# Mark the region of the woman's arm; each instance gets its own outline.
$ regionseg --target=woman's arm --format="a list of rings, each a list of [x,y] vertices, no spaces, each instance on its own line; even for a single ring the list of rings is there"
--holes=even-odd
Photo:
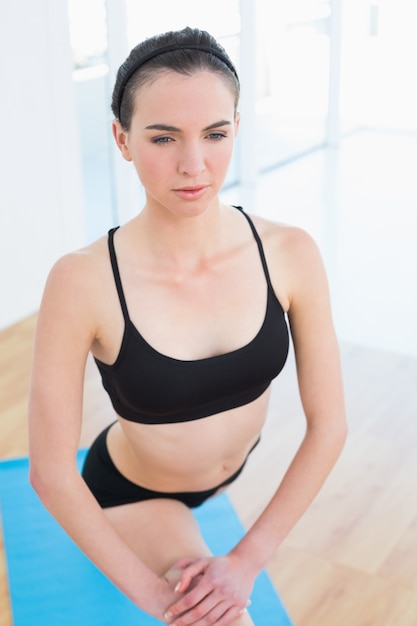
[[[77,470],[76,459],[81,427],[84,372],[87,356],[97,333],[96,304],[98,298],[96,262],[88,253],[78,253],[62,258],[54,267],[48,279],[38,319],[29,407],[30,469],[30,481],[45,506],[80,548],[113,583],[135,603],[148,612],[162,619],[164,611],[175,596],[167,581],[159,578],[142,563],[116,532],[101,509]]]
[[[192,577],[199,573],[205,573],[197,587],[169,610],[175,615],[196,603],[198,594],[208,597],[213,594],[213,600],[220,601],[222,586],[229,595],[238,594],[241,588],[250,589],[255,578],[309,506],[326,479],[341,452],[346,436],[346,424],[339,352],[332,320],[327,281],[320,255],[315,244],[307,234],[297,229],[289,229],[286,242],[285,266],[289,277],[288,294],[290,305],[288,313],[295,352],[300,393],[306,419],[306,433],[300,446],[272,499],[252,527],[228,555],[220,559],[200,560],[184,569],[180,591],[184,592]],[[174,621],[177,626],[184,626],[194,622],[186,620],[192,617],[192,612]]]
[[[262,568],[308,507],[322,486],[340,454],[346,438],[347,431],[339,350],[332,319],[327,280],[320,255],[315,244],[307,234],[294,228],[291,234],[291,290],[289,294],[290,306],[288,313],[295,353],[300,394],[306,420],[306,434],[280,485],[271,501],[250,531],[233,552],[257,568]]]

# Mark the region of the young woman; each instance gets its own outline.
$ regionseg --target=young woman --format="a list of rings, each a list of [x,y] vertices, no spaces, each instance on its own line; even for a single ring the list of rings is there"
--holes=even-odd
[[[312,501],[338,457],[345,438],[345,422],[338,348],[332,323],[326,278],[317,248],[305,231],[249,216],[241,209],[222,204],[218,198],[231,158],[239,121],[239,79],[224,49],[207,32],[187,29],[151,38],[135,48],[119,71],[112,100],[114,137],[124,159],[133,163],[146,192],[146,204],[135,218],[84,249],[59,259],[49,275],[39,316],[30,403],[30,439],[31,481],[44,504],[90,559],[138,606],[161,620],[177,626],[230,625],[247,626],[254,623],[245,610],[256,576]],[[289,341],[287,315],[296,355],[300,391],[306,417],[306,433],[296,455],[267,507],[241,541],[226,556],[212,557],[201,536],[191,510],[235,480],[259,439],[267,411],[270,384],[285,364]],[[84,366],[91,350],[115,411],[115,422],[93,442],[80,477],[75,462],[81,427]]]

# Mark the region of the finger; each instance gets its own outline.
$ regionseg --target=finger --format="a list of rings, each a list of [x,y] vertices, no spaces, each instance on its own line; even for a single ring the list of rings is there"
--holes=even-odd
[[[178,569],[183,569],[188,566],[192,564],[196,559],[186,558],[187,557],[183,557],[181,558],[180,558],[174,563],[173,568]]]
[[[204,561],[195,561],[184,567],[180,575],[180,579],[175,588],[175,593],[184,593],[189,587],[193,579],[201,575],[206,571],[208,564]]]
[[[212,608],[207,610],[208,601],[204,601],[191,611],[183,615],[170,624],[170,626],[189,626],[187,625],[198,626],[202,625],[229,626],[236,619],[248,611],[246,608],[239,610],[237,606],[229,607],[225,601],[221,601]]]
[[[201,579],[192,590],[188,592],[179,600],[170,606],[168,608],[164,616],[166,620],[173,620],[180,615],[190,612],[197,606],[210,594],[212,590],[211,586],[208,585]],[[187,624],[192,622],[184,622]]]
[[[223,601],[217,603],[213,605],[213,601],[206,598],[194,608],[186,613],[176,618],[169,626],[202,626],[200,625],[208,626],[212,624],[217,626],[228,608],[228,604]]]
[[[214,622],[216,626],[227,626],[231,624],[234,620],[246,613],[247,613],[247,609],[239,610],[235,607],[232,607],[226,611],[221,617],[218,621]]]
[[[204,621],[204,624],[212,624],[216,626],[228,626],[232,623],[238,618],[248,612],[246,608],[240,610],[235,606],[227,608],[226,603],[222,603],[220,612],[214,610],[208,614],[209,619],[215,618],[214,621]],[[181,626],[182,626],[180,622],[177,626]],[[198,621],[195,626],[199,625]],[[170,626],[176,626],[175,624]],[[193,626],[195,624],[192,622]]]
[[[189,585],[191,581],[186,581],[182,586],[181,581],[181,575],[183,568],[192,563],[192,559],[185,559],[185,558],[177,561],[165,575],[165,578],[173,585],[175,593],[181,593],[185,592]]]

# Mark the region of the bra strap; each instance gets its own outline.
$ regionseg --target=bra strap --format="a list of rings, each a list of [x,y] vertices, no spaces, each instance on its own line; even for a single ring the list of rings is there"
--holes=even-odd
[[[244,216],[249,224],[253,234],[255,240],[257,244],[264,272],[268,286],[273,290],[272,282],[271,281],[267,263],[261,239],[258,233],[252,220],[245,212],[241,206],[235,206]]]
[[[129,316],[125,298],[123,290],[118,266],[116,254],[114,246],[114,235],[119,226],[111,229],[108,233],[108,245],[112,269],[116,287],[121,307],[123,314],[125,320],[129,320]]]

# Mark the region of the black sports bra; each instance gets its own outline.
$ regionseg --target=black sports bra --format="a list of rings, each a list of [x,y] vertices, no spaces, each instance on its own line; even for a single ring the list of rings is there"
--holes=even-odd
[[[181,360],[164,355],[153,348],[142,336],[130,319],[122,287],[113,240],[115,229],[109,231],[108,245],[115,282],[125,322],[125,328],[121,348],[116,360],[111,366],[95,359],[102,378],[103,385],[108,393],[115,411],[122,417],[131,421],[147,424],[177,423],[199,419],[252,402],[265,391],[284,366],[289,349],[289,336],[284,312],[273,290],[261,241],[251,219],[240,209],[250,225],[258,247],[268,287],[266,313],[262,326],[256,335],[247,345],[227,353],[192,361]]]

